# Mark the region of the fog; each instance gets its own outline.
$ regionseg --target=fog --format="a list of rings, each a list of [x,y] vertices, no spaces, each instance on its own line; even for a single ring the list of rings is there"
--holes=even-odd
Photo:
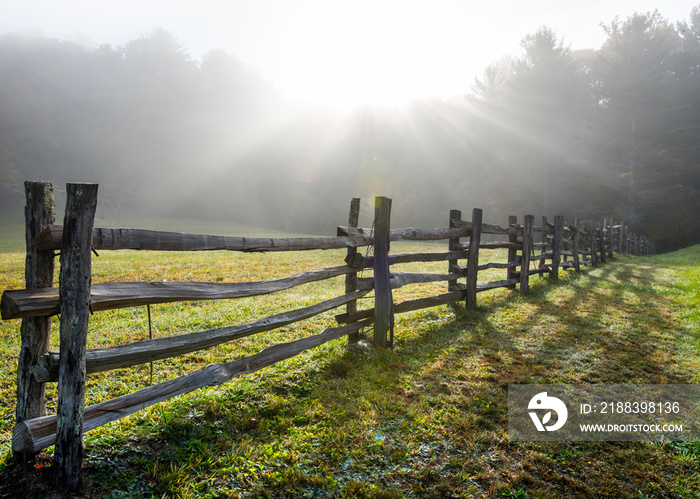
[[[626,219],[637,232],[649,234],[663,250],[700,242],[700,141],[700,14],[696,7],[685,22],[669,21],[657,13],[638,14],[604,24],[605,41],[598,50],[573,50],[564,43],[566,35],[545,27],[522,35],[521,50],[493,61],[460,98],[421,98],[402,104],[363,106],[343,111],[293,102],[235,54],[213,49],[198,59],[169,31],[159,28],[123,44],[94,47],[60,39],[11,35],[0,36],[0,210],[21,210],[24,180],[49,180],[59,186],[72,181],[100,183],[98,216],[103,225],[120,226],[125,218],[152,217],[204,218],[293,233],[333,234],[336,226],[346,222],[351,197],[392,196],[393,225],[444,226],[450,209],[485,208],[488,222],[504,223],[510,214],[556,215]]]

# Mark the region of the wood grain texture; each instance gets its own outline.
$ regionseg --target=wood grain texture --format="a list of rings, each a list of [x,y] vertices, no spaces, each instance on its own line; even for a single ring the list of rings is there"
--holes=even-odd
[[[331,278],[356,271],[348,265],[330,268],[313,270],[271,280],[229,283],[157,281],[145,282],[123,282],[101,283],[92,286],[90,304],[93,312],[105,310],[169,302],[230,299],[268,294],[292,288],[299,285]],[[59,311],[58,287],[33,290],[11,290],[3,292],[2,305],[2,316],[4,320],[23,317],[45,316],[56,315]]]
[[[188,251],[208,251],[221,250],[249,252],[298,251],[324,249],[334,249],[372,245],[372,239],[361,236],[282,238],[237,237],[195,234],[137,229],[124,229],[96,228],[92,230],[93,246],[96,250],[123,250]],[[32,241],[38,249],[51,250],[59,249],[63,226],[53,225],[44,230]]]
[[[405,240],[422,241],[441,240],[469,236],[470,230],[463,228],[444,228],[432,229],[410,228],[403,228],[399,229],[391,229],[389,235],[389,240],[394,241]],[[356,228],[345,226],[338,226],[339,233],[349,236],[369,238],[372,238],[374,231],[370,228]]]
[[[465,300],[466,293],[463,284],[459,289],[455,291],[433,296],[404,301],[394,305],[394,313],[403,313],[443,305],[447,305],[456,303]],[[350,323],[374,317],[374,308],[362,310],[349,314],[340,314],[335,317],[338,323]]]
[[[466,292],[466,306],[468,310],[475,310],[477,302],[476,297],[476,291],[478,275],[479,257],[479,252],[481,239],[482,217],[482,209],[474,208],[472,215],[472,231],[470,235],[469,246],[469,257],[467,261]]]
[[[463,276],[456,273],[445,274],[425,273],[418,273],[403,272],[399,273],[390,273],[389,282],[391,289],[397,289],[407,285],[425,283],[445,281],[455,281]],[[376,282],[376,278],[358,278],[358,290],[370,290],[375,288]]]
[[[91,264],[91,237],[97,201],[98,184],[67,184],[67,196],[61,252],[61,261],[59,281],[60,321],[60,349],[62,353],[59,365],[56,444],[55,457],[59,484],[71,491],[78,491],[83,458],[83,423],[86,379],[85,358],[90,310]]]
[[[88,374],[136,365],[172,357],[204,349],[262,332],[279,328],[311,317],[354,301],[366,295],[370,291],[359,291],[324,301],[308,307],[269,316],[254,322],[169,337],[156,338],[108,348],[87,350],[85,357],[86,361],[86,369]],[[36,378],[41,381],[55,381],[58,377],[59,353],[53,352],[41,357],[32,370]]]
[[[529,289],[529,270],[533,240],[533,235],[534,215],[526,215],[524,219],[522,242],[521,261],[519,280],[519,289],[520,293],[526,293]]]
[[[353,227],[357,227],[359,223],[360,206],[361,202],[360,198],[352,198],[348,220],[348,226]],[[364,268],[365,262],[362,255],[358,254],[357,248],[347,248],[347,252],[345,261],[352,267]],[[355,292],[357,289],[357,272],[347,273],[345,280],[345,293],[348,294]],[[347,303],[346,308],[346,313],[354,313],[357,309],[357,300],[352,300]],[[360,340],[359,333],[353,333],[349,335],[348,340],[351,343],[356,343]]]
[[[46,415],[45,400],[45,385],[36,381],[31,372],[31,368],[37,361],[40,356],[48,352],[51,327],[51,319],[45,315],[23,319],[20,328],[21,343],[18,357],[17,372],[17,387],[16,391],[17,401],[15,411],[16,422]],[[25,182],[25,240],[26,244],[25,279],[27,289],[52,288],[54,276],[54,256],[52,251],[36,249],[31,242],[45,227],[55,222],[53,188],[51,183],[43,182]],[[14,454],[15,462],[23,463],[34,458],[33,454],[29,455]]]
[[[256,354],[224,363],[210,365],[202,369],[178,378],[154,385],[120,397],[85,408],[84,415],[83,431],[88,431],[108,423],[122,418],[152,405],[203,387],[220,385],[236,376],[251,373],[289,358],[327,342],[349,334],[371,325],[371,318],[366,320],[338,327],[329,328],[316,335],[290,342],[277,344],[267,348]],[[36,452],[56,443],[57,416],[46,416],[24,421],[13,428],[12,448],[19,452]]]
[[[374,263],[374,281],[373,286],[375,290],[374,339],[374,345],[378,347],[388,347],[389,341],[387,335],[393,333],[393,301],[390,277],[388,256],[390,248],[390,216],[392,203],[391,199],[384,197],[375,197],[375,211],[374,226],[375,230]]]

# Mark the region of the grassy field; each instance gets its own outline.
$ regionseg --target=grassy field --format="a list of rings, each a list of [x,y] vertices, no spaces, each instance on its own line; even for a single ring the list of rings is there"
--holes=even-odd
[[[558,282],[536,278],[527,297],[504,289],[480,294],[477,312],[441,307],[397,316],[395,349],[375,352],[365,341],[351,348],[343,338],[270,368],[160,404],[86,434],[84,479],[86,494],[93,497],[571,497],[699,497],[700,443],[517,443],[507,440],[507,387],[509,383],[698,383],[700,379],[700,245],[673,254],[641,258],[623,257],[577,274],[567,271]],[[93,281],[132,280],[194,280],[227,281],[266,279],[339,264],[345,252],[330,251],[289,254],[174,253],[102,252],[93,261]],[[149,365],[89,376],[87,403],[99,402],[214,363],[254,353],[271,344],[314,334],[334,323],[332,312],[304,322],[206,351],[154,363],[152,381]],[[342,294],[342,278],[264,297],[223,302],[198,302],[152,306],[154,335],[161,336],[249,321]],[[23,475],[11,465],[10,440],[14,414],[14,380],[19,342],[19,320],[0,323],[0,399],[0,496],[22,490],[25,497],[44,494],[51,481],[52,447],[41,455],[36,468]],[[145,338],[149,334],[145,307],[97,313],[91,319],[89,347],[107,346]],[[0,288],[23,288],[23,253],[0,252]],[[397,301],[444,291],[444,285],[410,286],[397,293]],[[55,388],[48,388],[49,410],[55,409]],[[416,247],[396,245],[395,251],[410,251]],[[422,267],[444,272],[445,264]],[[57,321],[52,345],[58,346]],[[501,253],[490,260],[506,261]]]

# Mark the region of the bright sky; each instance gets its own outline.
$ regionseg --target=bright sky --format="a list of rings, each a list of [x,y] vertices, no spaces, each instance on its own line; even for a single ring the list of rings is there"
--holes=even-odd
[[[476,2],[468,0],[102,0],[3,0],[0,18],[0,33],[31,32],[41,35],[117,46],[159,27],[169,30],[197,59],[210,49],[223,48],[259,71],[288,96],[341,108],[366,103],[393,104],[415,97],[464,95],[486,66],[506,53],[518,55],[520,39],[547,24],[574,49],[599,47],[605,37],[600,23],[608,23],[617,16],[623,19],[635,12],[649,12],[656,8],[671,22],[686,20],[696,2],[688,0],[509,0]]]

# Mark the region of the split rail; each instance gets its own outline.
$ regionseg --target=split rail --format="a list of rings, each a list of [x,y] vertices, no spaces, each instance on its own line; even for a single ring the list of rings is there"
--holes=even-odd
[[[359,340],[361,330],[372,327],[375,347],[393,346],[394,314],[461,302],[470,310],[476,309],[478,293],[502,287],[527,292],[531,275],[546,274],[556,279],[562,269],[602,263],[619,251],[640,255],[653,253],[653,243],[630,232],[625,224],[583,222],[577,218],[570,226],[561,215],[536,227],[534,215],[527,215],[520,221],[512,215],[505,227],[483,223],[481,209],[474,209],[470,220],[464,220],[459,210],[450,211],[447,227],[435,229],[390,228],[392,199],[376,197],[373,228],[358,227],[360,199],[352,199],[348,225],[338,227],[337,236],[298,238],[258,238],[214,236],[131,229],[93,228],[97,195],[97,184],[68,184],[64,226],[55,225],[53,191],[50,183],[26,182],[26,289],[4,291],[0,308],[4,320],[21,319],[21,349],[18,363],[16,419],[12,445],[17,461],[28,462],[43,448],[55,444],[55,460],[61,485],[78,488],[83,452],[83,433],[173,397],[259,370],[329,341],[348,335],[349,343]],[[87,349],[90,314],[105,310],[179,301],[231,299],[261,295],[345,275],[344,294],[308,307],[269,316],[255,322],[142,341],[100,349]],[[347,248],[344,265],[304,272],[282,278],[251,282],[116,282],[91,284],[91,254],[104,250],[210,251],[219,250],[250,252],[296,251]],[[336,324],[313,336],[271,346],[256,354],[207,367],[108,401],[85,407],[86,375],[141,364],[200,350],[301,321],[341,306],[345,310],[336,316]],[[393,290],[407,285],[442,281],[446,282],[446,293],[394,303]],[[390,253],[390,243],[398,240],[421,241],[447,240],[447,252]],[[391,267],[396,264],[445,261],[445,273],[392,272]],[[45,383],[58,382],[57,414],[46,416]],[[60,313],[60,351],[49,352],[51,316]],[[480,250],[507,249],[506,262],[480,262]],[[505,279],[479,283],[479,271],[505,269]],[[53,286],[55,251],[60,251],[59,287]],[[358,300],[373,292],[373,308],[358,310]],[[365,256],[357,248],[372,246],[374,254]],[[361,277],[358,273],[371,269],[372,277]]]

